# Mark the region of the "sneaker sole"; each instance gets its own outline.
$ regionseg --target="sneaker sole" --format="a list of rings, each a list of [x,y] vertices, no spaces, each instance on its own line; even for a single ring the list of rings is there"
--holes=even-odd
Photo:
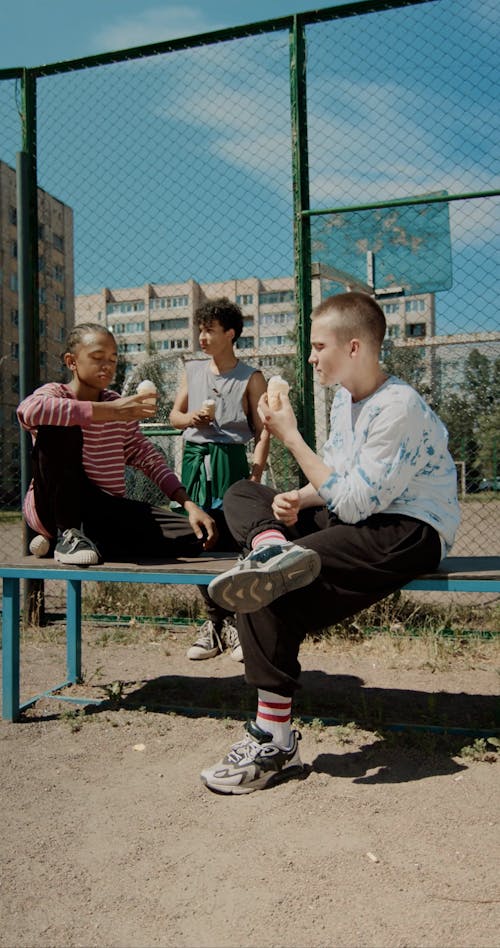
[[[266,570],[231,571],[218,577],[210,583],[208,591],[212,599],[220,606],[232,612],[249,613],[259,610],[283,595],[308,585],[318,577],[321,569],[321,561],[319,556],[314,550],[306,551],[310,555],[299,564],[293,563],[274,571]]]
[[[218,656],[222,652],[217,648],[208,650],[202,649],[198,649],[195,645],[188,650],[186,654],[188,659],[193,660],[204,660],[213,658]]]
[[[99,558],[96,552],[90,550],[86,551],[75,552],[74,554],[68,553],[67,554],[56,551],[54,553],[54,559],[62,564],[86,566],[95,565],[99,564]]]
[[[201,780],[208,789],[213,792],[222,795],[241,795],[250,793],[259,790],[269,789],[294,778],[304,779],[309,774],[306,765],[301,764],[299,765],[293,765],[283,770],[276,773],[266,774],[262,777],[251,784],[235,785],[221,785],[212,783],[201,773]]]

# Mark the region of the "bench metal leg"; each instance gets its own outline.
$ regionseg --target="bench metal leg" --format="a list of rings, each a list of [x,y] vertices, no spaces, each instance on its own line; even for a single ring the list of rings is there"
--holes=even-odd
[[[74,683],[81,681],[81,581],[77,580],[67,580],[67,622],[66,626],[67,642],[67,674],[69,682]]]
[[[19,713],[20,687],[20,580],[16,578],[3,578],[3,618],[2,641],[2,715],[4,719],[11,721],[17,720]]]

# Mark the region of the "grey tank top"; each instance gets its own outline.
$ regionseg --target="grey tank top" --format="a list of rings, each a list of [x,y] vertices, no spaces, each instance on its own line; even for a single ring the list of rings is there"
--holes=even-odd
[[[215,422],[203,428],[189,427],[185,429],[183,435],[185,440],[200,444],[212,443],[245,444],[251,440],[254,435],[243,408],[243,398],[251,375],[257,370],[253,367],[241,362],[229,371],[222,374],[215,374],[209,369],[210,359],[194,360],[185,363],[188,391],[188,412],[200,407],[204,400],[212,398],[215,402]]]

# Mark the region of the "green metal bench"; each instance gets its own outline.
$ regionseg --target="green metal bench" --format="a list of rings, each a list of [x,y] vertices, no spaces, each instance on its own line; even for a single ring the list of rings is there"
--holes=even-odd
[[[91,704],[93,699],[64,697],[57,692],[81,679],[81,626],[82,582],[117,582],[174,585],[205,585],[235,562],[222,554],[213,556],[206,554],[196,558],[185,558],[169,562],[152,561],[134,564],[111,563],[89,568],[65,567],[52,560],[24,557],[13,563],[0,565],[0,573],[3,583],[2,678],[2,716],[5,720],[16,721],[23,710],[31,706],[42,697],[53,697],[78,703]],[[67,676],[66,680],[20,704],[20,582],[27,579],[66,581],[67,610],[66,631],[66,656]],[[500,593],[500,556],[479,556],[475,557],[450,557],[444,560],[437,572],[424,575],[408,584],[404,589],[437,591]]]

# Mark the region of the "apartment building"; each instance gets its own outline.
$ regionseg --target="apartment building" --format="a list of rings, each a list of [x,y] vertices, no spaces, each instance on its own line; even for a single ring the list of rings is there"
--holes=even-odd
[[[2,368],[0,375],[0,426],[2,433],[0,456],[2,471],[0,478],[0,503],[17,503],[19,499],[19,432],[15,409],[19,401],[19,329],[16,170],[0,160],[0,361]],[[57,377],[61,366],[60,356],[64,339],[74,322],[73,212],[68,206],[42,189],[38,189],[38,252],[40,363],[40,380],[44,381]]]
[[[248,357],[257,358],[262,365],[273,365],[276,357],[292,356],[295,351],[294,334],[296,319],[294,279],[289,276],[269,279],[252,277],[209,283],[198,283],[192,279],[184,283],[154,284],[116,289],[105,288],[98,294],[77,296],[75,302],[75,319],[76,323],[88,321],[100,322],[116,335],[119,350],[131,368],[141,363],[153,353],[174,352],[180,355],[191,355],[198,350],[198,334],[194,319],[196,308],[207,299],[226,296],[240,305],[244,316],[244,331],[236,347]],[[433,294],[386,301],[381,300],[388,321],[388,338],[399,345],[408,339],[421,339],[434,333],[435,318]],[[313,278],[312,285],[313,306],[325,296],[324,282]]]

